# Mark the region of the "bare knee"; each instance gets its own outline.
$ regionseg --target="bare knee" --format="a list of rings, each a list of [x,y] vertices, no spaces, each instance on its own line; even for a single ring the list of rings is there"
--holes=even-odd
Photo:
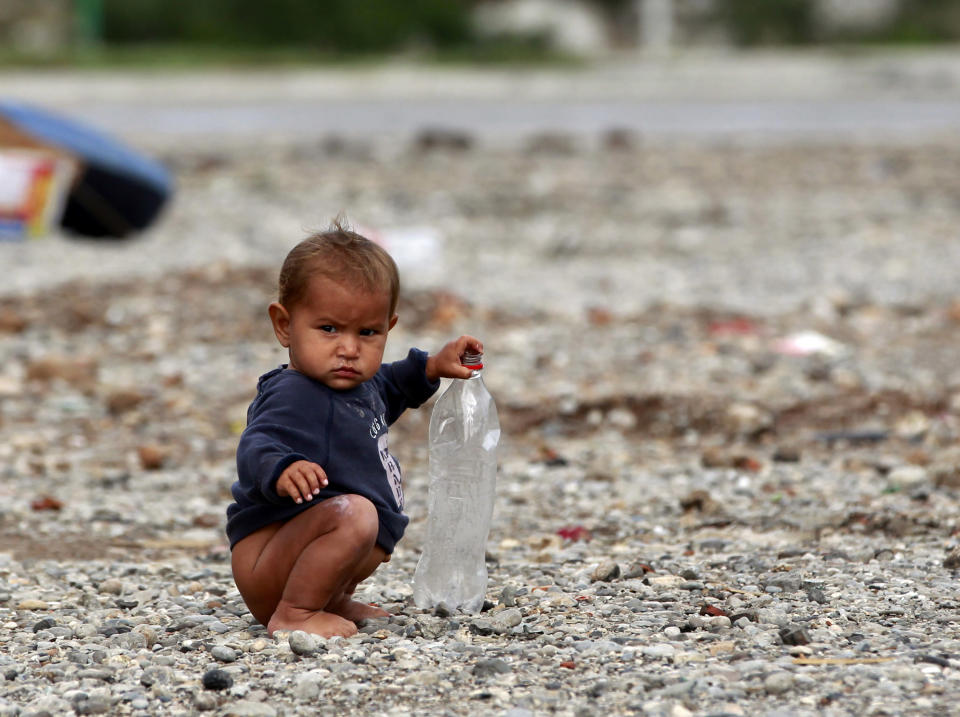
[[[379,531],[379,519],[376,507],[369,499],[357,494],[345,494],[331,500],[337,502],[337,509],[340,519],[338,529],[355,541],[359,546],[363,546],[368,549],[374,544]]]

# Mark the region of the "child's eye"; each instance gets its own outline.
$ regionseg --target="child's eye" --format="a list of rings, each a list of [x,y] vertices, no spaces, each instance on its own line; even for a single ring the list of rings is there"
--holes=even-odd
[[[377,330],[373,329],[361,329],[360,331],[360,335],[363,336],[373,336],[377,334]]]
[[[317,328],[322,332],[327,333],[333,333],[337,330],[331,325],[322,325]]]

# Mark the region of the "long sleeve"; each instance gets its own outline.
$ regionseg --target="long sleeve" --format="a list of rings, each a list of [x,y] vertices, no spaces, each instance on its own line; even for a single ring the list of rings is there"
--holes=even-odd
[[[289,501],[289,497],[282,497],[276,494],[276,481],[286,467],[299,460],[309,460],[323,465],[328,451],[327,440],[330,431],[326,430],[330,413],[325,401],[305,400],[307,394],[267,388],[251,406],[249,423],[240,440],[237,453],[237,465],[240,482],[247,490],[253,489],[269,502],[282,503]],[[312,392],[312,396],[315,400],[318,392]]]
[[[429,381],[426,377],[427,352],[413,348],[404,359],[391,363],[383,364],[376,378],[377,385],[386,405],[386,416],[388,424],[392,424],[408,408],[417,408],[430,398],[439,387],[440,381]]]

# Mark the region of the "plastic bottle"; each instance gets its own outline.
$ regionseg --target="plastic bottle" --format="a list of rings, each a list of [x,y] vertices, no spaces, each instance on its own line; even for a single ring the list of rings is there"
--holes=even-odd
[[[485,560],[486,546],[494,505],[497,466],[496,449],[501,435],[496,406],[482,379],[482,354],[468,354],[461,357],[461,364],[474,370],[471,379],[455,379],[437,401],[432,412],[429,430],[429,506],[427,530],[424,548],[414,576],[414,599],[417,607],[428,608],[443,604],[447,609],[475,613],[483,606],[488,578]]]

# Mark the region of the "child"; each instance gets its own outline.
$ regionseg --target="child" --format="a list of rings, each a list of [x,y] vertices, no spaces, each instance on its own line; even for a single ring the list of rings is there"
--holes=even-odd
[[[407,407],[418,407],[437,390],[440,377],[469,378],[472,371],[460,365],[460,356],[468,350],[482,351],[481,341],[465,335],[445,345],[435,356],[412,348],[404,360],[381,365],[388,332],[396,324],[399,281],[395,263],[380,246],[336,223],[329,231],[307,238],[289,253],[280,272],[278,300],[268,307],[276,338],[288,349],[289,363],[262,375],[237,452],[238,480],[231,488],[235,502],[226,509],[234,579],[247,607],[270,632],[298,629],[327,637],[354,635],[360,619],[389,615],[384,610],[351,600],[355,587],[389,557],[406,526],[399,465],[388,450],[387,429]]]

